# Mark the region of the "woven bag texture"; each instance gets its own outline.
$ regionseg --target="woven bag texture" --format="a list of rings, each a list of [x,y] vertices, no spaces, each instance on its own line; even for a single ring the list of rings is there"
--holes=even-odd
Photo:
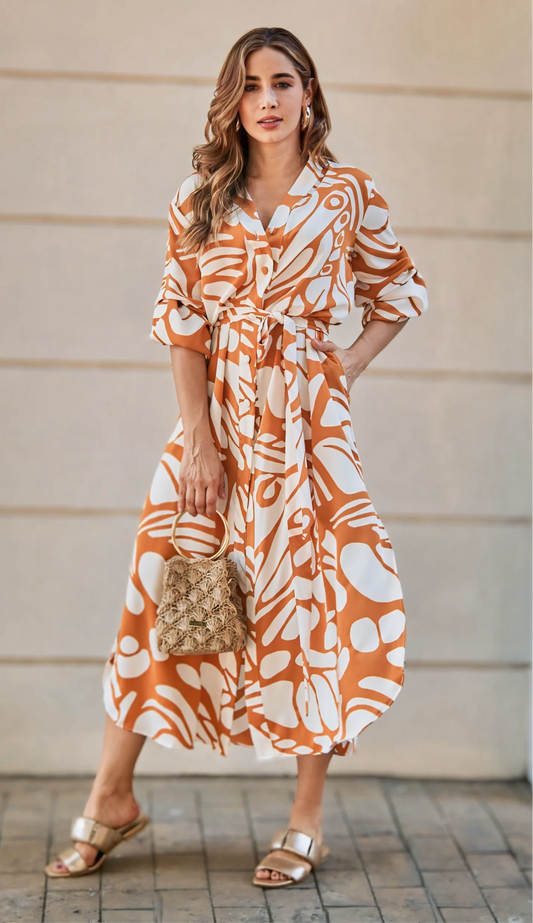
[[[246,621],[241,600],[237,588],[237,563],[225,557],[216,560],[204,559],[189,559],[176,555],[165,562],[162,597],[157,611],[156,626],[157,645],[160,652],[172,654],[217,653],[238,651],[244,648],[247,634]]]

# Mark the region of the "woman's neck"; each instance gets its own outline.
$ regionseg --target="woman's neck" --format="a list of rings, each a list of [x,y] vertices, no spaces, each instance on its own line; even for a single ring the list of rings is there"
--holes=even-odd
[[[266,182],[288,178],[300,172],[303,167],[301,151],[292,144],[283,145],[283,143],[272,145],[263,144],[250,138],[246,171],[246,177],[252,180]]]

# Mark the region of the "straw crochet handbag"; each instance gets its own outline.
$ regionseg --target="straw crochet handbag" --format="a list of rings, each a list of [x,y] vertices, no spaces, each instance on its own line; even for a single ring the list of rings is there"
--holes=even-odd
[[[222,556],[227,547],[229,539],[229,529],[227,521],[220,511],[216,510],[224,522],[225,534],[219,550],[209,558],[192,559],[184,556],[177,545],[175,533],[177,523],[185,511],[178,513],[173,522],[171,536],[177,554],[165,562],[162,596],[155,624],[158,650],[163,653],[176,654],[205,654],[238,651],[245,647],[247,634],[246,618],[237,588],[237,563]]]

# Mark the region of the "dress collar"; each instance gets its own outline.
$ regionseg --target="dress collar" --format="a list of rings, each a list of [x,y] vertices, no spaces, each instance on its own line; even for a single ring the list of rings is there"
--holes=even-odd
[[[264,228],[255,208],[252,198],[247,189],[245,197],[237,197],[235,201],[239,219],[245,228],[253,232],[255,236],[264,238],[270,233],[275,233],[276,230],[285,226],[291,209],[311,192],[314,187],[319,184],[327,171],[309,157],[297,178],[276,208],[268,225]]]

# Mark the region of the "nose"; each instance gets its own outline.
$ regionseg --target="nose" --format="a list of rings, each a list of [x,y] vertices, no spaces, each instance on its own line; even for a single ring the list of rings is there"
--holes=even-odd
[[[271,87],[267,87],[262,91],[262,95],[260,100],[260,104],[261,108],[269,108],[277,106],[277,98],[273,88]]]

